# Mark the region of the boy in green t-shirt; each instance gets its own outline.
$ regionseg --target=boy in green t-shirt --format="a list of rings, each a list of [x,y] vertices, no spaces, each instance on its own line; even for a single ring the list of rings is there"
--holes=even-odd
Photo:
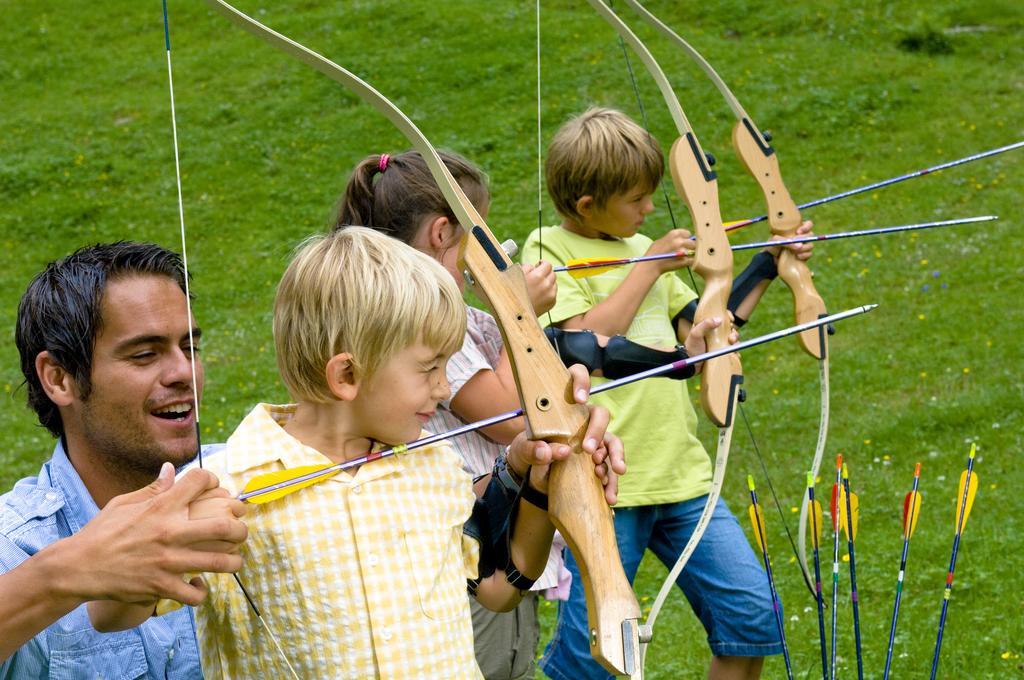
[[[547,188],[563,221],[559,226],[533,231],[523,249],[524,262],[542,259],[559,265],[572,258],[621,258],[691,250],[695,247],[688,231],[675,228],[656,241],[637,233],[646,217],[654,208],[651,197],[664,172],[663,154],[655,139],[621,112],[594,108],[566,123],[551,142],[546,167]],[[696,435],[697,418],[684,381],[651,379],[594,397],[613,414],[612,427],[630,453],[630,471],[621,479],[615,521],[618,544],[627,576],[633,580],[645,550],[650,548],[667,567],[672,567],[695,527],[708,494],[711,477],[710,459]],[[781,653],[764,573],[739,525],[723,501],[719,500],[706,532],[677,581],[707,631],[713,655],[709,678],[750,678],[759,676],[765,655]],[[562,329],[588,329],[604,336],[622,335],[642,345],[668,348],[684,341],[690,330],[698,296],[673,272],[693,262],[688,256],[620,267],[582,280],[559,274],[557,301],[548,318]],[[556,680],[608,677],[606,671],[590,658],[584,593],[575,561],[567,551],[566,563],[574,578],[569,600],[560,607],[557,631],[541,662],[542,670]],[[780,247],[760,252],[734,283],[730,304],[738,326],[748,316],[776,274],[775,262]],[[810,256],[810,247],[792,248],[802,260]],[[803,224],[798,233],[810,233],[810,223]]]

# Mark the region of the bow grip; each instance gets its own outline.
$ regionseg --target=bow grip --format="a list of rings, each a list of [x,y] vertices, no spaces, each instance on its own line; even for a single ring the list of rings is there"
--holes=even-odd
[[[551,466],[549,485],[549,516],[569,545],[579,565],[586,595],[592,654],[610,672],[621,675],[634,673],[640,658],[635,625],[622,625],[640,620],[640,607],[622,568],[611,513],[589,455],[581,447],[589,420],[588,408],[573,401],[571,378],[540,328],[529,299],[521,266],[511,263],[485,227],[472,226],[460,246],[459,260],[475,293],[486,301],[498,322],[513,371],[526,419],[528,437],[569,444],[573,454]],[[623,630],[633,631],[632,639],[627,638]]]
[[[708,333],[706,337],[708,351],[727,347],[732,323],[727,304],[732,284],[733,255],[723,228],[718,205],[717,182],[713,177],[709,179],[703,162],[704,154],[692,133],[687,133],[673,144],[669,156],[669,165],[675,187],[688,206],[697,240],[695,259],[692,268],[705,282],[694,318],[694,324],[714,315],[722,318],[722,324]],[[701,375],[701,400],[704,411],[717,427],[729,426],[732,418],[732,393],[742,381],[742,368],[737,354],[729,354],[706,362]]]

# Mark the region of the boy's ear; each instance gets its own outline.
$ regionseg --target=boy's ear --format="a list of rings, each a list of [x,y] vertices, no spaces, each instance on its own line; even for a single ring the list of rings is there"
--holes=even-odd
[[[594,197],[591,195],[584,195],[575,202],[576,213],[584,217],[589,217],[591,212],[594,207]]]
[[[46,350],[38,354],[35,360],[35,369],[43,390],[51,401],[59,407],[71,405],[78,397],[77,385],[74,379]]]
[[[327,363],[325,370],[325,375],[328,387],[333,395],[341,401],[353,401],[358,391],[358,384],[355,378],[352,363],[352,355],[348,353],[342,353],[332,357]]]

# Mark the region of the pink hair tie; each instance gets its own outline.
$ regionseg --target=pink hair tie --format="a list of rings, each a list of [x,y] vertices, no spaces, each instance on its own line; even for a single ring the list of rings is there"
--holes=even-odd
[[[378,166],[379,171],[382,173],[386,170],[390,159],[390,155],[385,153],[380,155]]]

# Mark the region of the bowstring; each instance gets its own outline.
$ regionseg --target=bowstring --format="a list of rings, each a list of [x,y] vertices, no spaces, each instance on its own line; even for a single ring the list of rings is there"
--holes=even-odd
[[[537,193],[537,222],[538,244],[538,258],[542,257],[544,252],[543,243],[544,224],[543,213],[544,176],[543,167],[542,91],[541,76],[541,0],[536,0],[535,6],[536,66],[536,121]],[[552,336],[557,356],[565,363],[561,351],[557,333]],[[554,329],[553,317],[549,308],[546,313],[548,325]]]
[[[173,81],[167,0],[162,0],[163,20],[167,61],[169,94],[178,206],[183,270],[184,274],[191,370],[195,417],[198,464],[203,469],[201,434],[199,418],[200,405],[198,389],[195,346],[193,333],[191,295],[183,201]],[[298,680],[298,676],[278,640],[239,577],[237,572],[233,576],[245,599],[269,637],[294,679]]]
[[[200,398],[198,392],[196,361],[196,352],[193,333],[192,297],[191,292],[187,250],[179,151],[174,90],[167,0],[162,0],[163,19],[167,65],[172,134],[180,234],[188,326],[188,333],[190,353],[190,362],[198,461],[199,468],[203,468],[202,447],[200,421]]]
[[[754,449],[759,463],[766,480],[789,542],[795,554],[799,552],[792,534],[787,522],[778,497],[767,468],[765,461],[753,432],[751,425],[744,408],[742,402],[738,402],[740,413]]]
[[[643,102],[634,69],[624,40],[620,34],[618,40],[639,111],[644,129],[648,137],[648,141],[653,145],[653,137],[646,108]],[[678,222],[665,183],[665,177],[663,172],[659,182],[659,188],[673,229],[678,229]],[[692,288],[699,299],[700,291],[691,267],[686,267]],[[609,2],[609,7],[613,7],[613,3]]]

